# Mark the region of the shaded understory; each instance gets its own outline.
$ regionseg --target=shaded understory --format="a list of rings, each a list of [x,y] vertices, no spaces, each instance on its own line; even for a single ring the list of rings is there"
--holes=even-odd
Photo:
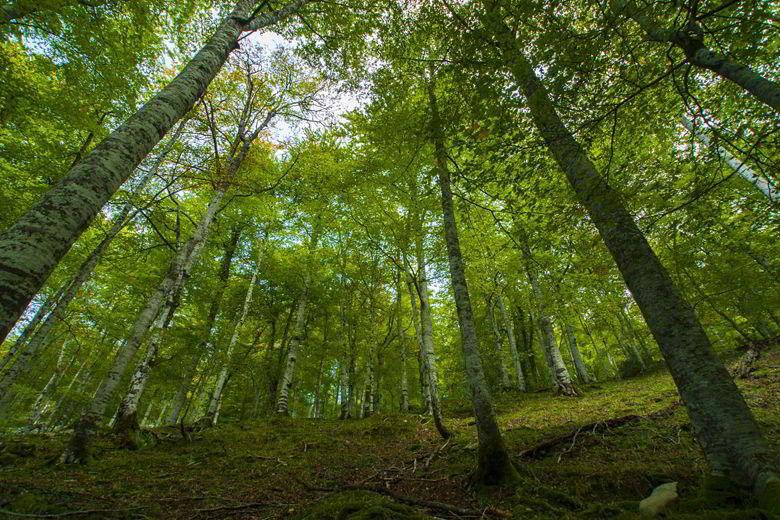
[[[546,394],[504,394],[497,405],[507,444],[521,466],[522,484],[517,490],[475,491],[466,486],[477,446],[467,407],[450,402],[445,410],[455,437],[446,444],[439,438],[429,417],[380,415],[361,421],[273,419],[220,427],[193,435],[188,443],[174,430],[158,430],[155,444],[135,452],[121,450],[107,437],[98,441],[96,461],[88,466],[66,467],[51,465],[68,438],[64,434],[0,436],[0,510],[59,517],[68,512],[67,518],[301,518],[306,520],[408,518],[463,518],[482,510],[488,518],[636,518],[637,503],[661,482],[678,481],[681,499],[669,515],[674,518],[768,518],[737,494],[729,492],[704,497],[700,491],[705,467],[668,374],[658,373],[624,381],[592,385],[582,398],[552,397]],[[763,360],[754,378],[740,383],[752,409],[774,447],[780,442],[780,359],[777,352]],[[562,439],[545,450],[527,451],[558,436]],[[453,510],[425,506],[424,501],[448,504]]]

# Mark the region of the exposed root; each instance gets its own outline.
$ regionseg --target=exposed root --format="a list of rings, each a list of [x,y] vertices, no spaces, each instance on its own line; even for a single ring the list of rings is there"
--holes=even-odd
[[[578,437],[583,434],[593,434],[613,428],[636,422],[642,419],[658,418],[670,414],[680,403],[675,403],[668,407],[652,413],[646,416],[632,414],[616,418],[586,424],[567,434],[552,438],[544,441],[534,446],[521,451],[518,456],[522,458],[528,458],[541,457],[545,455],[552,449],[560,445],[571,442],[571,446],[566,450],[571,452]]]

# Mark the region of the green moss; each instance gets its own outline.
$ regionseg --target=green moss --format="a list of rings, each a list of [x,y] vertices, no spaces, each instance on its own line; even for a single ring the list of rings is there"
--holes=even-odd
[[[415,509],[395,502],[388,498],[381,495],[365,491],[350,491],[333,494],[323,499],[309,508],[296,518],[300,520],[427,520],[432,518]]]

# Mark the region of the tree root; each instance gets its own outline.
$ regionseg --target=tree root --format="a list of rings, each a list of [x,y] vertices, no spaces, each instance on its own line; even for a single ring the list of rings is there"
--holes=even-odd
[[[611,428],[617,427],[636,422],[643,419],[656,419],[670,414],[681,403],[675,402],[670,406],[644,416],[632,414],[624,416],[586,424],[567,434],[545,440],[534,446],[521,451],[518,456],[522,458],[540,458],[547,454],[550,450],[562,444],[572,442],[571,446],[566,450],[570,452],[580,434],[594,434],[599,431],[609,430]]]

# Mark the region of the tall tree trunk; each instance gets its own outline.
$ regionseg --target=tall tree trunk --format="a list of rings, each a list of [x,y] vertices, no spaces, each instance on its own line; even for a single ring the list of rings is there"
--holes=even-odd
[[[366,359],[366,372],[362,402],[362,412],[361,417],[366,418],[371,416],[374,411],[373,406],[374,400],[375,384],[375,380],[373,358],[374,356],[373,347],[370,347]]]
[[[433,410],[430,389],[429,378],[426,367],[426,364],[423,359],[425,348],[423,345],[421,322],[420,314],[418,308],[417,302],[419,298],[416,287],[416,283],[409,274],[407,284],[413,317],[413,322],[418,349],[417,350],[417,355],[419,371],[419,377],[423,409],[427,413],[433,415]]]
[[[289,415],[289,407],[290,391],[292,387],[294,374],[299,348],[304,339],[307,309],[309,297],[310,285],[312,281],[313,258],[321,230],[319,221],[314,224],[310,241],[305,269],[303,289],[296,310],[294,330],[290,342],[280,384],[276,405],[276,413],[282,415]]]
[[[518,480],[518,476],[504,444],[496,419],[491,396],[487,387],[480,357],[472,308],[465,273],[465,267],[461,252],[453,204],[450,178],[441,120],[439,114],[433,78],[427,84],[429,104],[431,113],[430,128],[434,148],[436,171],[440,188],[445,238],[447,248],[452,286],[454,294],[461,337],[461,342],[467,378],[470,387],[476,422],[479,446],[478,457],[478,466],[474,475],[474,481],[485,485],[498,485],[511,483]]]
[[[78,353],[78,349],[72,356],[68,364],[64,365],[64,358],[68,341],[62,347],[59,354],[57,363],[54,371],[44,387],[39,394],[31,409],[29,420],[29,426],[32,431],[40,427],[41,418],[48,408],[50,404],[49,400],[65,373],[73,363]]]
[[[94,398],[82,414],[74,429],[71,441],[60,459],[62,463],[86,462],[90,457],[89,448],[90,440],[119,384],[147,333],[168,299],[172,296],[185,281],[204,244],[208,230],[222,204],[225,192],[219,190],[212,198],[194,234],[175,256],[166,275],[157,289],[137,316],[130,335],[121,348],[112,367],[102,382]]]
[[[403,292],[402,285],[402,278],[403,274],[399,272],[396,287],[396,333],[398,340],[400,355],[400,399],[399,408],[401,413],[408,413],[409,409],[409,390],[407,364],[408,338],[403,330],[402,321],[402,312],[403,308],[402,299]]]
[[[504,364],[502,357],[502,332],[498,325],[493,308],[495,304],[494,299],[490,298],[486,301],[488,316],[492,327],[494,338],[494,342],[496,353],[496,359],[498,364],[501,386],[504,389],[508,389],[512,388],[510,381],[509,374]]]
[[[194,377],[204,353],[209,351],[214,327],[220,308],[223,296],[229,280],[231,267],[242,231],[241,226],[233,226],[229,238],[225,243],[224,252],[220,265],[217,287],[212,295],[204,330],[203,340],[192,357],[179,387],[171,404],[171,414],[167,420],[168,424],[176,424],[183,409]]]
[[[496,297],[496,304],[500,314],[504,331],[507,335],[511,358],[515,369],[516,386],[519,391],[523,392],[527,391],[527,386],[521,362],[516,340],[513,321],[509,315],[500,295]]]
[[[570,351],[577,375],[579,379],[583,384],[588,384],[592,382],[586,366],[579,350],[577,342],[577,339],[571,326],[567,325],[565,328],[565,334],[567,337]]]
[[[216,425],[225,386],[228,380],[231,363],[232,354],[237,343],[252,302],[254,288],[257,282],[262,259],[263,247],[259,240],[257,244],[257,257],[254,269],[245,296],[242,308],[234,325],[233,332],[226,352],[224,364],[221,369],[213,391],[211,395],[206,415],[203,421],[204,424]]]
[[[700,28],[693,22],[683,29],[667,29],[659,26],[639,8],[633,0],[611,0],[610,5],[613,13],[633,19],[641,28],[649,40],[659,42],[672,44],[682,50],[689,62],[701,68],[708,69],[721,77],[738,85],[761,102],[772,108],[780,115],[780,85],[762,76],[748,67],[737,63],[705,46],[703,42],[703,35]]]
[[[177,306],[178,294],[171,294],[167,300],[156,324],[145,355],[140,360],[130,380],[130,384],[127,392],[120,403],[113,426],[113,432],[123,438],[123,444],[127,447],[133,449],[138,448],[138,439],[136,434],[139,429],[139,425],[137,417],[138,406],[142,395],[157,359],[157,356],[164,332],[169,326]]]
[[[780,479],[771,460],[771,452],[742,396],[725,367],[715,353],[691,306],[682,297],[619,196],[599,174],[585,152],[560,119],[548,94],[530,63],[522,54],[522,45],[503,21],[494,0],[482,0],[489,6],[486,21],[496,38],[507,65],[527,101],[534,122],[602,237],[624,278],[661,350],[689,413],[694,430],[714,474],[726,476],[736,482],[752,487],[762,500],[767,500],[775,510],[780,510]]]
[[[446,439],[452,436],[443,421],[438,389],[437,363],[434,350],[433,331],[433,323],[428,291],[427,270],[422,243],[422,239],[420,234],[416,248],[417,260],[417,281],[416,286],[420,305],[421,339],[421,360],[426,381],[428,394],[430,401],[430,407],[434,423],[441,436]]]
[[[83,286],[91,277],[98,263],[102,259],[103,255],[113,241],[132,218],[131,213],[138,197],[144,190],[149,181],[155,176],[178,140],[187,120],[183,120],[148,172],[141,176],[129,199],[114,217],[112,226],[100,243],[96,246],[82,263],[73,279],[67,284],[54,304],[52,311],[48,313],[38,328],[30,337],[28,342],[14,364],[0,382],[0,401],[11,385],[28,371],[32,362],[46,345],[51,331],[65,316],[70,304],[75,298]]]
[[[35,294],[39,291],[54,268],[106,203],[143,159],[167,133],[194,105],[220,70],[231,52],[239,47],[238,42],[243,32],[268,27],[296,12],[310,0],[297,0],[276,11],[247,20],[258,0],[239,0],[233,10],[221,23],[214,34],[178,76],[124,123],[93,149],[12,226],[0,234],[0,340],[4,339]]]
[[[548,307],[546,298],[539,285],[533,257],[529,244],[528,236],[523,228],[516,225],[520,239],[520,245],[525,263],[525,270],[536,302],[541,332],[542,345],[552,381],[556,392],[568,396],[577,396],[578,392],[572,380],[555,340],[552,323],[547,311]]]

